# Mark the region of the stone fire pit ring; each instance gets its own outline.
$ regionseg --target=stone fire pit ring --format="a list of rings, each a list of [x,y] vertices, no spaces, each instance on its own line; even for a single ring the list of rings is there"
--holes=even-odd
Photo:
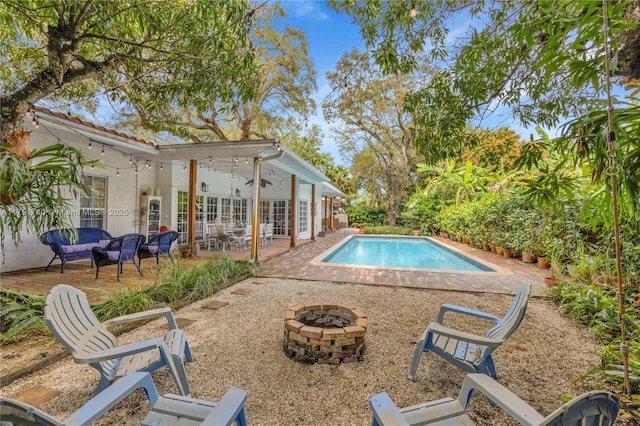
[[[355,307],[336,304],[319,304],[300,304],[292,306],[285,310],[284,327],[284,350],[288,357],[303,363],[334,364],[348,363],[361,360],[365,349],[365,335],[368,324],[366,314]]]

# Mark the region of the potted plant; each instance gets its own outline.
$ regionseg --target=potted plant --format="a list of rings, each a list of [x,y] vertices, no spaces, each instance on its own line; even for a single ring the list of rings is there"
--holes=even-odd
[[[178,246],[182,258],[187,258],[191,256],[192,247],[191,244],[187,243],[183,243]]]
[[[419,229],[416,227],[414,227],[413,232],[413,236],[419,236]]]

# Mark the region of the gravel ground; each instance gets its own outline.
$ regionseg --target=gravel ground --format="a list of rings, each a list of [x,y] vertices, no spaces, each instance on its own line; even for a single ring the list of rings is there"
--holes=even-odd
[[[254,284],[255,279],[247,279],[207,299],[181,309],[175,316],[196,321],[184,327],[195,361],[186,366],[193,397],[218,401],[229,386],[238,386],[249,393],[246,408],[249,424],[256,425],[365,425],[370,421],[369,397],[386,390],[399,407],[450,396],[456,397],[465,373],[430,353],[423,355],[415,382],[408,381],[407,374],[415,343],[429,322],[435,320],[441,303],[452,303],[503,315],[513,299],[508,295],[395,288],[327,282],[271,279],[265,284]],[[520,329],[494,354],[499,381],[543,414],[547,414],[562,404],[564,396],[572,397],[593,388],[593,384],[580,382],[577,378],[599,363],[597,345],[588,332],[560,316],[552,302],[539,298],[532,298]],[[351,304],[368,314],[369,326],[366,336],[367,349],[363,361],[337,366],[300,364],[286,357],[283,351],[283,316],[285,308],[298,303],[328,303]],[[98,373],[90,367],[74,364],[70,358],[0,389],[0,394],[10,397],[39,384],[62,391],[60,395],[42,405],[42,409],[62,420],[90,398],[98,380]],[[137,425],[149,408],[142,391],[138,391],[97,423],[101,425]],[[470,407],[471,417],[480,425],[506,425],[517,424],[480,396],[473,396]],[[126,343],[160,335],[164,329],[164,322],[155,321],[122,336],[119,341]],[[164,368],[152,375],[162,393],[176,393],[176,387]],[[451,323],[468,331],[486,329],[486,323],[447,316]],[[213,300],[226,301],[230,304],[218,310],[202,309],[203,305]],[[230,294],[240,288],[251,289],[248,295]]]

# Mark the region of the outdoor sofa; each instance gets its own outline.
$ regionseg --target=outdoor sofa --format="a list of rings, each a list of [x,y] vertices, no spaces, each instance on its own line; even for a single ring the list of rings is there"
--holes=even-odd
[[[65,229],[53,230],[46,232],[40,237],[40,241],[45,245],[49,245],[54,253],[53,257],[45,269],[45,272],[55,259],[59,258],[61,262],[61,273],[64,273],[64,264],[69,261],[87,259],[91,259],[93,265],[92,249],[95,247],[105,247],[107,242],[113,238],[107,231],[96,228],[76,228],[74,229]]]

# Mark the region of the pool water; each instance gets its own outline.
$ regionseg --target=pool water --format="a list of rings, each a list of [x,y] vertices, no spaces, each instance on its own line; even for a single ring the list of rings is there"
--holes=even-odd
[[[425,238],[397,237],[354,236],[322,259],[323,263],[404,268],[431,269],[465,271],[494,271],[493,269],[475,260],[454,251],[436,242]]]

